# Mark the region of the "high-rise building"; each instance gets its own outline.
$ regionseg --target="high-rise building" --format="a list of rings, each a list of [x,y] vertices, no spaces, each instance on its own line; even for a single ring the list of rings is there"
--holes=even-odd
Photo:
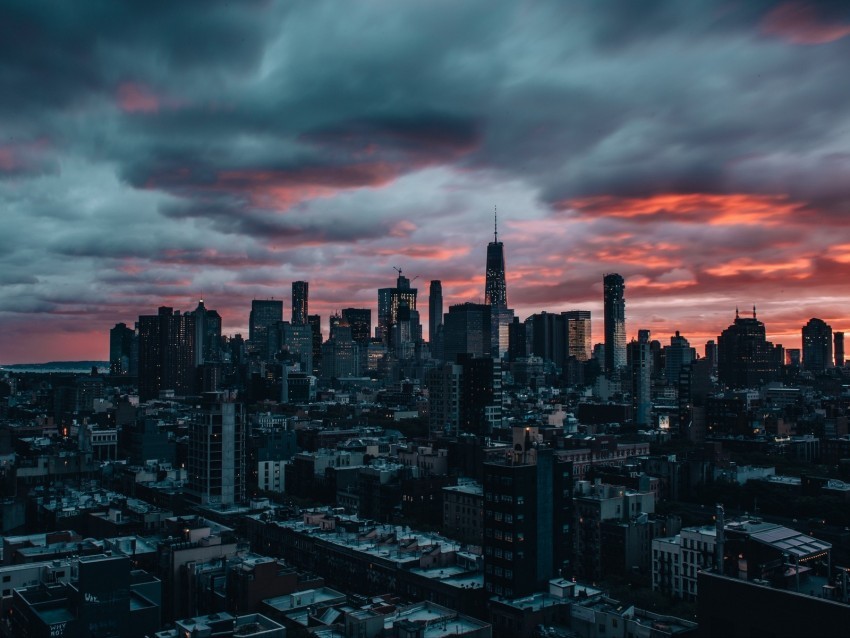
[[[572,310],[561,313],[566,322],[567,344],[567,353],[568,357],[574,357],[580,361],[586,361],[590,359],[592,352],[592,343],[591,312],[583,310]]]
[[[249,336],[252,352],[258,356],[261,361],[268,361],[273,353],[269,349],[269,331],[272,326],[283,320],[283,302],[279,300],[253,300],[249,320]]]
[[[530,328],[530,354],[552,362],[561,369],[564,365],[567,357],[567,321],[564,315],[544,312],[533,315],[526,320]]]
[[[418,346],[421,342],[422,331],[418,311],[409,307],[406,300],[402,299],[398,305],[396,320],[391,329],[391,348],[398,360],[413,359],[416,355]]]
[[[110,374],[117,376],[125,376],[131,374],[131,370],[134,358],[134,342],[136,338],[135,331],[123,323],[117,323],[110,331]],[[135,348],[137,351],[137,343]]]
[[[179,395],[189,395],[195,392],[196,372],[194,348],[195,340],[195,317],[189,314],[183,314],[168,307],[160,307],[157,315],[139,316],[139,386],[140,400],[145,401],[159,397],[161,392],[170,390]]]
[[[634,411],[634,421],[637,426],[644,427],[651,425],[651,412],[652,408],[650,391],[651,387],[651,369],[650,330],[638,330],[638,340],[633,340],[628,344],[627,351],[629,365],[631,369],[631,392]]]
[[[834,345],[834,358],[836,367],[844,367],[845,363],[844,338],[844,331],[837,331],[833,333]]]
[[[200,366],[206,363],[214,363],[221,361],[221,318],[218,312],[214,310],[207,310],[202,298],[195,310],[189,313],[195,317],[195,346],[195,365]]]
[[[372,333],[371,315],[371,309],[367,308],[344,308],[341,312],[341,318],[351,329],[352,339],[362,345],[366,345],[370,341]]]
[[[479,357],[491,356],[491,306],[484,304],[476,304],[468,302],[450,306],[449,311],[444,317],[444,358],[448,363],[456,362],[457,355],[466,353]]]
[[[833,365],[833,337],[831,327],[819,318],[812,318],[802,329],[802,352],[804,369],[813,372],[822,372]]]
[[[513,598],[523,597],[544,589],[548,580],[558,575],[567,558],[572,515],[572,464],[558,459],[551,449],[545,448],[536,427],[514,427],[510,456],[503,460],[484,463],[484,533],[483,542],[484,564],[484,584],[487,594]]]
[[[437,341],[443,322],[443,302],[442,285],[440,280],[431,280],[429,290],[429,343],[433,346]]]
[[[185,495],[191,502],[202,505],[232,505],[244,502],[246,497],[246,423],[243,405],[229,400],[224,392],[208,392],[203,395],[200,409],[196,411],[189,425],[189,439],[187,463],[188,484]]]
[[[392,329],[397,320],[399,304],[404,299],[409,309],[416,310],[416,303],[418,290],[410,287],[410,280],[402,275],[402,271],[399,269],[395,288],[383,288],[378,290],[378,327],[376,336],[389,346],[391,346],[392,334]]]
[[[705,344],[705,357],[709,362],[712,371],[716,370],[718,361],[717,343],[713,340],[708,340]]]
[[[497,358],[505,357],[509,347],[509,328],[513,318],[513,311],[509,309],[507,303],[504,246],[498,239],[497,220],[494,210],[494,240],[487,245],[487,251],[485,281],[485,304],[491,306],[491,355]]]
[[[305,281],[294,281],[292,284],[292,314],[291,321],[292,325],[306,325],[308,321],[308,292],[309,284]]]
[[[321,362],[323,338],[321,328],[321,319],[320,315],[315,314],[313,315],[308,315],[308,324],[310,325],[313,337],[313,374],[318,376]]]
[[[687,339],[680,335],[679,331],[676,331],[674,336],[671,337],[669,346],[664,346],[665,379],[669,385],[678,384],[679,374],[682,368],[690,364],[696,357],[695,349],[691,347]]]
[[[355,377],[360,375],[360,366],[359,345],[352,339],[350,326],[340,323],[335,325],[328,340],[322,346],[321,377],[328,379]]]
[[[764,324],[757,319],[754,307],[752,318],[741,317],[736,309],[735,322],[727,328],[718,338],[718,378],[721,384],[734,388],[755,388],[778,378],[784,356],[782,348],[766,340],[766,332]]]
[[[495,214],[494,216],[494,240],[487,245],[487,252],[485,286],[485,304],[502,309],[507,308],[505,265],[504,250],[503,243],[498,241],[498,237]]]
[[[622,276],[615,273],[605,275],[603,279],[604,295],[603,301],[604,311],[605,371],[610,374],[615,373],[626,365],[626,336],[625,315],[624,280]]]
[[[515,316],[509,328],[509,350],[508,357],[511,362],[515,362],[521,358],[525,358],[529,355],[527,334],[528,332],[528,327],[525,322],[520,322],[518,317]]]
[[[307,324],[297,325],[282,321],[279,325],[280,337],[280,350],[288,355],[288,359],[292,362],[300,362],[302,372],[312,375],[313,367],[313,332],[311,326]]]

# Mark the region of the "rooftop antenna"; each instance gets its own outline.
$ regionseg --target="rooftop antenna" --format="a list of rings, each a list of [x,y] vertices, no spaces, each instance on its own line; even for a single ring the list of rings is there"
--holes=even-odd
[[[736,321],[739,317],[739,309],[737,305],[736,308],[736,316],[735,314]]]
[[[756,307],[757,306],[753,305],[753,317],[755,320],[756,316]]]
[[[494,205],[494,243],[498,243],[497,226],[497,206]]]

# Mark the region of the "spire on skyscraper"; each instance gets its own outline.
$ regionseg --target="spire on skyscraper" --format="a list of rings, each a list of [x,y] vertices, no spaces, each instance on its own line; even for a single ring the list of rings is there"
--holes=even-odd
[[[494,243],[498,243],[497,221],[497,206],[494,205]]]

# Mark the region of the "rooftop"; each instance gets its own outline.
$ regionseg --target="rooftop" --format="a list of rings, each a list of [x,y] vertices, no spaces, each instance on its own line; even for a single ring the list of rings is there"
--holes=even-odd
[[[443,490],[453,492],[478,496],[483,496],[483,486],[476,483],[469,483],[460,485],[443,487]]]

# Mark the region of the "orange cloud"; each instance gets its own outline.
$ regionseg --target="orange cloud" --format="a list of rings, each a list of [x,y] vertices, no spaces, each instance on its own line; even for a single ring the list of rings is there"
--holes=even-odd
[[[784,277],[796,279],[805,279],[809,277],[812,266],[812,260],[804,258],[800,258],[782,262],[757,262],[748,258],[739,258],[705,270],[707,274],[719,277],[729,277],[744,274],[750,274],[771,275],[780,274]]]
[[[829,43],[850,35],[850,24],[832,23],[822,16],[814,5],[804,2],[786,2],[772,9],[762,20],[760,26],[762,33],[778,37],[792,44],[805,45],[815,45]]]
[[[738,193],[722,194],[693,193],[689,194],[658,194],[645,197],[625,198],[605,195],[569,200],[557,204],[557,208],[571,210],[585,216],[602,216],[640,221],[675,221],[689,223],[707,223],[711,225],[778,225],[785,219],[804,208],[804,204],[790,200],[786,195],[758,195]]]
[[[447,247],[416,244],[410,246],[395,248],[383,248],[370,250],[369,254],[385,257],[388,256],[400,255],[415,259],[423,259],[439,261],[446,261],[466,255],[470,252],[468,247]]]

